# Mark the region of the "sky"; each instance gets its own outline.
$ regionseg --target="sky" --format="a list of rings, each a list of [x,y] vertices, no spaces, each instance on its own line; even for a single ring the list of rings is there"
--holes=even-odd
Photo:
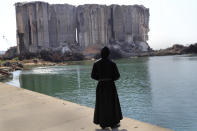
[[[143,5],[148,8],[149,8],[150,12],[150,22],[149,24],[150,32],[148,33],[149,37],[148,43],[151,48],[156,49],[163,49],[171,46],[174,44],[180,44],[187,45],[197,43],[197,0],[42,0],[51,4],[58,3],[65,3],[74,5],[89,4],[104,4],[108,5],[112,4],[127,5],[131,5],[136,4]],[[19,2],[24,2],[24,0],[1,0],[0,3],[0,51],[5,51],[10,47],[16,45],[16,23],[15,8],[14,3]],[[33,1],[31,0],[26,0],[26,2]]]

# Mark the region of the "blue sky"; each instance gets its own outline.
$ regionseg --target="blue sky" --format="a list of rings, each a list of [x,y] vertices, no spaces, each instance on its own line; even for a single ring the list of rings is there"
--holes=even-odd
[[[150,9],[150,27],[149,38],[148,42],[151,48],[156,49],[160,49],[169,47],[172,45],[177,43],[186,45],[194,43],[197,43],[197,0],[42,0],[50,3],[66,3],[74,5],[87,4],[107,4],[105,5],[115,4],[126,5],[141,4]],[[23,2],[23,0],[0,0],[0,19],[1,17],[0,24],[0,50],[7,50],[11,46],[16,46],[16,29],[15,10],[14,3],[19,2]],[[25,0],[30,1],[32,0]]]

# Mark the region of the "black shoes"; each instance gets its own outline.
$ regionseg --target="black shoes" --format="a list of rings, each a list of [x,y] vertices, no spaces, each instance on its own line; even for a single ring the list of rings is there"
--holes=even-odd
[[[120,127],[120,123],[117,124],[109,127],[113,128],[112,129]],[[108,127],[102,126],[101,125],[99,126],[103,129],[106,129]]]
[[[104,126],[103,126],[99,126],[103,129],[107,128]]]
[[[120,127],[120,123],[117,124],[110,127],[112,128],[112,129]]]

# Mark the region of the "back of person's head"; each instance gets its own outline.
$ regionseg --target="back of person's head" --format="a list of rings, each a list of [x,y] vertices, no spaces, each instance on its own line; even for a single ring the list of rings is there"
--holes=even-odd
[[[108,57],[110,53],[110,52],[109,48],[105,46],[106,47],[102,48],[101,53],[101,58],[105,59],[108,58]]]

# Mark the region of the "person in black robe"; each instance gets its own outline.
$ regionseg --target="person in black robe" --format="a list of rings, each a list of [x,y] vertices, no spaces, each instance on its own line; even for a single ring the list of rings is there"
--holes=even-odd
[[[96,124],[101,124],[99,125],[103,128],[108,127],[115,128],[120,126],[119,124],[121,119],[123,119],[121,109],[117,92],[116,88],[115,83],[114,81],[118,80],[120,76],[118,69],[115,63],[108,58],[108,57],[110,53],[109,48],[105,47],[101,50],[101,59],[100,59],[93,64],[92,72],[91,74],[91,78],[98,81],[97,87],[96,90],[96,100],[94,114],[94,118],[93,122]]]

